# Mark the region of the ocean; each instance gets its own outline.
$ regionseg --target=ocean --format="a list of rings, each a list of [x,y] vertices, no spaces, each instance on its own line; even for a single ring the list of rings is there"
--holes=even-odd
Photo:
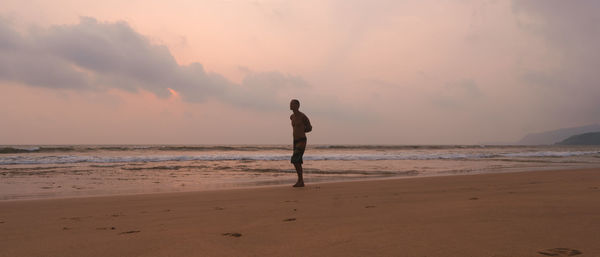
[[[174,192],[255,187],[278,185],[292,185],[296,179],[295,171],[289,161],[292,152],[291,145],[70,145],[10,146],[0,146],[0,200],[8,200],[73,197]],[[304,176],[307,184],[339,181],[455,175],[577,168],[600,167],[600,146],[495,146],[473,145],[406,146],[384,145],[309,145],[304,156]]]

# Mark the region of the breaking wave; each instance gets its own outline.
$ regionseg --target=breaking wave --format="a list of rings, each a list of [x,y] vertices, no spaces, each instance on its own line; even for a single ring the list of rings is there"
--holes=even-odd
[[[67,155],[48,155],[44,156],[30,155],[0,156],[0,165],[31,164],[56,164],[79,163],[116,163],[149,162],[188,161],[278,161],[289,160],[290,154],[222,154],[192,155],[150,155],[128,156],[113,156]],[[359,160],[363,161],[394,160],[457,160],[478,159],[501,158],[527,158],[566,157],[592,155],[599,155],[600,151],[540,151],[536,152],[491,153],[412,153],[408,152],[398,153],[343,153],[321,154],[315,155],[307,154],[304,158],[305,160],[322,161],[332,160],[336,161],[348,161]]]

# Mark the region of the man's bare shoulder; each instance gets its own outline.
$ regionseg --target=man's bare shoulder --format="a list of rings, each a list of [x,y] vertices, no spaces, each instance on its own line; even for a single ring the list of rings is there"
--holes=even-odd
[[[290,119],[293,120],[295,119],[305,121],[303,120],[308,120],[308,118],[304,113],[300,112],[299,112],[295,114],[292,114],[290,117]]]
[[[303,112],[299,112],[299,116],[304,118],[304,117],[308,118],[307,117]]]

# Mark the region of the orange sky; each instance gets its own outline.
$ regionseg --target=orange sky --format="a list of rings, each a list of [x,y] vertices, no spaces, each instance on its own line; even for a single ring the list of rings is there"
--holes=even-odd
[[[315,128],[310,136],[313,143],[330,144],[472,144],[516,141],[526,133],[588,124],[598,122],[600,93],[594,70],[600,59],[594,48],[600,40],[596,23],[598,3],[588,1],[577,6],[565,1],[313,1],[69,1],[21,1],[5,0],[0,8],[0,81],[0,118],[3,122],[0,144],[127,144],[175,143],[203,144],[290,143],[288,99],[299,97]]]

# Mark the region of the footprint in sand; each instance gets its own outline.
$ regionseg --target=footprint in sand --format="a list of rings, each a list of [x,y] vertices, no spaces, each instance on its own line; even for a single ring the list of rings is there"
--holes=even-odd
[[[142,231],[137,230],[130,230],[132,231],[127,231],[119,233],[119,235],[127,234],[138,233]]]
[[[242,236],[242,234],[240,233],[224,233],[221,235],[226,236],[234,237],[238,238]]]
[[[583,253],[579,250],[567,248],[553,248],[551,249],[547,249],[538,251],[538,253],[543,255],[550,256],[573,256],[578,255]]]
[[[114,227],[98,227],[100,228],[96,228],[96,230],[110,230],[108,229],[113,230],[117,229]]]
[[[287,222],[296,221],[296,218],[287,218],[289,219],[285,219],[282,221]]]
[[[85,218],[90,218],[93,216],[87,216],[85,217],[62,217],[59,219],[64,220],[79,221],[80,221]]]

